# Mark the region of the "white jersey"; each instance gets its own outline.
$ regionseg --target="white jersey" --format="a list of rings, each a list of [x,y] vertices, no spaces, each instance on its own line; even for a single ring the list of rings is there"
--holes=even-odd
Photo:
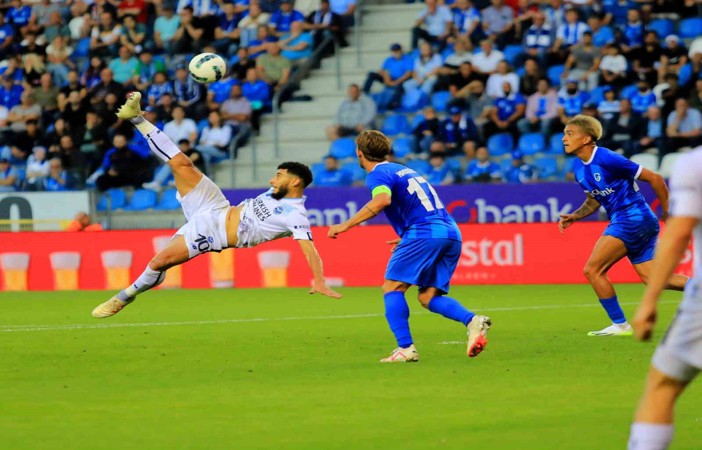
[[[240,216],[240,223],[237,232],[238,240],[237,247],[251,247],[269,241],[290,236],[297,240],[312,240],[310,225],[304,203],[306,197],[298,198],[285,198],[278,200],[271,196],[272,189],[252,199],[246,199],[238,205],[243,207]]]
[[[672,173],[670,184],[671,193],[670,198],[672,216],[693,217],[700,219],[693,232],[694,250],[694,260],[693,279],[686,288],[685,299],[682,305],[683,309],[702,312],[702,147],[698,147],[695,151],[681,156],[677,162]]]

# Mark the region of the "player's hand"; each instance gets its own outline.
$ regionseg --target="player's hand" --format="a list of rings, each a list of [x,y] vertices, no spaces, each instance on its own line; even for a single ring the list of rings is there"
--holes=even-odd
[[[646,341],[650,340],[653,334],[653,331],[657,316],[656,305],[654,301],[647,301],[645,298],[638,307],[633,320],[632,325],[634,329],[634,335],[637,340],[642,341]]]
[[[314,281],[312,287],[309,292],[310,294],[319,293],[326,296],[337,299],[342,298],[342,294],[335,291],[330,288],[323,282]]]
[[[348,230],[349,228],[344,224],[340,224],[336,225],[331,225],[328,231],[328,237],[333,238],[331,239],[336,239],[338,235]]]
[[[400,242],[401,241],[400,237],[389,241],[386,241],[386,245],[387,244],[391,245],[391,252],[394,252],[397,246]]]
[[[561,213],[559,222],[558,223],[560,233],[564,233],[565,229],[571,226],[575,221],[575,216],[572,214],[562,214]]]

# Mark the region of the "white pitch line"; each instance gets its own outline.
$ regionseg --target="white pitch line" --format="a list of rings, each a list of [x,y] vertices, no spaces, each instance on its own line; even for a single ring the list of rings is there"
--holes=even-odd
[[[0,332],[4,333],[13,332],[46,331],[123,328],[140,327],[207,325],[265,322],[284,321],[323,320],[329,320],[383,317],[384,314],[373,313],[369,314],[359,314],[324,316],[265,318],[231,319],[217,320],[170,322],[119,323],[85,324],[50,325],[0,325]],[[483,308],[478,311],[482,312],[515,311],[560,309],[602,307],[594,302],[586,304],[564,305],[548,305],[526,306]],[[660,301],[659,304],[676,304],[680,301]],[[622,302],[621,305],[637,305],[639,302]],[[429,314],[429,312],[415,312],[414,315],[423,314]]]

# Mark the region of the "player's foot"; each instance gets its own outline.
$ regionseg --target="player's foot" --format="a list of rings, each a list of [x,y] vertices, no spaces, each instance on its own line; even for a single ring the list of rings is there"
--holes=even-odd
[[[152,182],[147,182],[142,184],[142,187],[149,190],[156,191],[156,192],[160,191],[162,187],[161,184],[156,181],[150,181]]]
[[[468,338],[467,343],[467,355],[470,357],[474,357],[481,353],[486,346],[488,342],[485,337],[491,325],[491,320],[489,317],[481,315],[475,315],[467,327],[468,332],[467,333]]]
[[[127,99],[123,105],[119,108],[116,114],[118,118],[125,120],[129,120],[142,115],[143,113],[140,107],[141,93],[137,91],[127,93]]]
[[[107,301],[97,306],[92,312],[92,316],[96,318],[104,318],[112,316],[120,311],[134,300],[134,299],[127,301],[123,301],[119,299],[115,296],[114,296]]]
[[[601,330],[597,331],[592,331],[588,333],[588,336],[630,336],[633,334],[633,330],[630,324],[625,323],[623,324],[613,324]]]
[[[413,344],[406,348],[399,347],[395,349],[389,357],[384,358],[379,361],[385,363],[413,362],[419,362],[419,356],[417,350]]]

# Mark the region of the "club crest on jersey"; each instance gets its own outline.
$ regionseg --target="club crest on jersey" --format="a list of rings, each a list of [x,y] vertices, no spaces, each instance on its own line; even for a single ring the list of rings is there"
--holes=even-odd
[[[278,215],[283,213],[284,212],[284,208],[281,206],[276,206],[278,207],[274,208],[274,214],[276,214]]]
[[[601,175],[598,173],[594,173],[594,178],[597,182],[601,181]]]

